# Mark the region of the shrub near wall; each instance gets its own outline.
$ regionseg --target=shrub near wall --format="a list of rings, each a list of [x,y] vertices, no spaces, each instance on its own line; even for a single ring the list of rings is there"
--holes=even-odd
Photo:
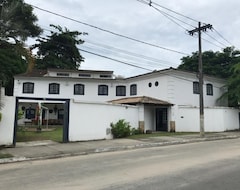
[[[113,123],[110,124],[111,128],[111,133],[112,131],[113,138],[121,138],[125,137],[130,136],[131,132],[131,127],[129,123],[130,122],[127,122],[123,119],[120,120],[116,123],[115,124]]]

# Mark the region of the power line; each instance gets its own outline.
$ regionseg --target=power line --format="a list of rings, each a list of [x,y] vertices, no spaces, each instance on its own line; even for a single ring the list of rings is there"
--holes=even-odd
[[[39,7],[34,5],[28,4],[35,8],[42,11],[52,14],[56,16],[61,17],[65,19],[70,20],[77,23],[82,24],[87,26],[104,32],[120,37],[133,41],[147,45],[157,48],[176,53],[184,55],[190,55],[187,53],[179,51],[164,47],[154,44],[153,44],[140,40],[130,37],[105,29],[89,24],[85,22],[80,21],[66,16],[53,12]]]
[[[222,36],[215,28],[212,29],[223,39],[232,46],[233,46],[231,42],[229,42],[224,36],[223,38],[223,34]]]
[[[203,33],[205,34],[210,37],[210,38],[214,40],[225,47],[226,47],[228,46],[219,41],[215,38],[209,34],[207,33]]]
[[[83,41],[85,42],[83,45],[82,43],[82,47],[86,47],[86,48],[94,50],[92,47],[89,47],[84,44],[87,43],[98,47],[101,47],[107,50],[107,51],[104,52],[106,53],[110,52],[109,51],[114,53],[118,52],[116,53],[124,54],[128,56],[131,56],[131,58],[136,58],[141,59],[141,63],[146,63],[146,65],[151,66],[168,66],[176,65],[176,63],[172,63],[168,61],[164,60],[157,59],[152,57],[146,56],[145,55],[132,52],[118,48],[111,46],[99,43],[93,42],[94,41],[84,39]],[[53,32],[51,31],[53,30],[47,29],[44,27],[42,27],[44,31]],[[130,57],[124,57],[120,56],[120,57],[128,59]],[[95,49],[95,51],[99,51],[99,49]],[[143,60],[145,60],[148,62],[143,62]],[[46,38],[44,37],[42,36],[42,38]]]
[[[138,68],[145,70],[152,71],[152,70],[139,66],[135,65],[122,61],[112,58],[102,55],[95,53],[85,50],[84,50],[80,48],[78,48],[79,50],[84,52],[87,53],[101,57],[107,59],[117,62],[130,66]]]
[[[154,4],[169,11],[174,13],[178,15],[186,18],[193,21],[198,23],[199,21],[190,17],[177,12],[172,10],[173,9],[170,9],[157,3],[153,2],[151,3]]]
[[[79,50],[86,53],[94,55],[100,57],[110,60],[124,64],[130,66],[141,69],[149,71],[153,71],[152,70],[144,67],[139,66],[135,64],[136,65],[123,61],[113,58],[106,56],[96,53],[85,50],[81,48],[76,48]],[[62,45],[70,47],[70,44],[69,46],[64,43],[53,41],[53,43],[57,43]],[[41,37],[44,38],[46,37]]]
[[[185,22],[180,19],[173,16],[160,10],[153,6],[154,5],[158,6],[168,11],[180,16],[188,19],[195,22],[200,22],[188,16],[182,14],[164,6],[154,2],[150,0],[137,0],[137,1],[150,6],[157,10],[158,11],[170,20],[185,30],[186,28],[181,25],[174,20],[177,20],[183,23],[191,26],[193,27],[195,27]],[[212,28],[218,35],[219,36],[225,41],[232,46],[233,46],[232,43],[227,40],[224,36],[219,33],[216,29]],[[228,47],[227,45],[221,42],[215,38],[207,34],[208,36],[218,43],[224,46],[224,47]],[[205,41],[217,47],[223,48],[209,41],[210,40],[203,39]]]
[[[96,53],[98,52],[102,54],[103,53],[108,55],[109,53],[112,58],[116,57],[119,61],[119,58],[125,62],[140,66],[143,66],[149,68],[156,68],[160,67],[161,64],[152,62],[150,61],[140,60],[142,61],[136,60],[141,58],[137,57],[139,58],[135,58],[127,55],[122,55],[120,54],[119,56],[117,52],[108,52],[108,50],[102,49],[95,49],[94,47],[88,46],[83,45],[81,49],[87,50],[86,49],[92,52]],[[170,67],[169,65],[168,67]],[[132,60],[134,61],[131,61]]]
[[[181,25],[177,22],[173,19],[175,19],[182,22],[186,24],[188,23],[185,23],[186,22],[180,20],[180,19],[177,18],[172,16],[172,15],[169,14],[164,12],[157,8],[152,6],[153,8],[159,12],[164,16],[170,20],[174,23],[182,28],[187,31],[188,29]]]
[[[175,14],[188,19],[195,22],[200,22],[198,21],[197,20],[182,14],[171,9],[159,4],[152,1],[144,0],[146,1],[142,0],[136,0],[144,4],[154,7],[153,5],[155,5],[164,9]]]
[[[91,40],[85,40],[84,39],[85,43],[87,43],[97,46],[102,47],[108,50],[112,50],[115,51],[128,55],[139,58],[144,59],[149,61],[159,63],[157,64],[161,63],[165,65],[170,66],[170,64],[174,64],[176,63],[172,63],[168,61],[158,59],[151,57],[141,54],[136,53],[121,49],[107,45],[102,44],[90,41]],[[85,45],[84,43],[83,46]]]
[[[175,21],[176,20],[180,22],[189,26],[194,27],[194,26],[174,16],[161,10],[153,5],[154,4],[151,0],[150,2],[152,2],[148,4],[148,5],[156,10],[162,14],[170,20],[179,26],[186,30],[187,30],[187,29]],[[176,12],[171,10],[171,12],[174,12],[176,15]],[[169,12],[170,10],[170,9],[164,8],[167,9]],[[182,16],[181,13],[180,15]],[[146,4],[145,2],[144,4]]]

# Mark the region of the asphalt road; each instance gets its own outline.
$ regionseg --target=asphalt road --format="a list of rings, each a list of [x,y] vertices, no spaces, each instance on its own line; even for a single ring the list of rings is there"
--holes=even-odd
[[[113,189],[120,190],[132,190],[136,189],[141,190],[176,190],[174,189],[195,190],[201,189],[208,190],[239,189],[240,183],[240,139],[227,140],[210,141],[199,143],[166,146],[162,147],[141,149],[135,150],[96,154],[58,159],[27,162],[0,165],[0,189],[3,190],[30,190],[38,189],[53,190],[57,189],[72,190],[94,190],[101,189],[108,190]]]

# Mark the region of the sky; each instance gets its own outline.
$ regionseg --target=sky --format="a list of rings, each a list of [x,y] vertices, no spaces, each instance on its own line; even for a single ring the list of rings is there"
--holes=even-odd
[[[173,0],[169,1],[157,0],[152,0],[152,6],[142,2],[149,2],[149,0],[63,0],[25,0],[25,3],[35,6],[33,12],[38,18],[37,24],[44,29],[42,36],[46,36],[50,34],[49,30],[54,30],[48,25],[52,24],[61,26],[73,31],[85,32],[89,35],[83,35],[79,37],[86,42],[78,47],[85,60],[81,65],[80,69],[97,70],[113,70],[116,76],[122,76],[126,77],[133,76],[157,70],[165,69],[170,67],[177,68],[181,63],[181,58],[185,56],[191,56],[192,52],[198,51],[198,39],[197,32],[194,36],[190,36],[188,32],[198,27],[198,22],[205,24],[211,24],[213,29],[202,33],[202,51],[222,51],[224,47],[233,46],[238,50],[240,47],[239,31],[240,25],[240,14],[238,9],[240,6],[240,1],[232,0],[197,0],[193,1],[185,0]],[[30,45],[37,42],[33,39],[29,39],[27,43]],[[46,11],[49,11],[57,14],[52,14]],[[113,59],[120,61],[120,62],[113,61]]]

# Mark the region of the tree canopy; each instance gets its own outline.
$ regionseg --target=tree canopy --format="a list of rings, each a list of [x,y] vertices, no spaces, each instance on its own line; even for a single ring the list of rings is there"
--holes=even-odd
[[[61,26],[49,25],[51,26],[58,31],[52,32],[54,31],[52,31],[50,36],[47,36],[47,38],[42,38],[38,39],[39,43],[34,46],[34,48],[38,48],[38,53],[37,51],[38,58],[36,66],[39,69],[55,68],[66,69],[78,69],[80,65],[84,60],[84,59],[81,55],[78,48],[77,47],[77,46],[85,42],[77,37],[81,36],[79,35],[84,35],[87,33],[83,33],[76,31],[70,31],[66,28],[63,29]]]
[[[234,106],[240,106],[240,62],[239,62],[231,68],[232,75],[229,77],[228,82],[228,88],[229,90],[227,94],[225,95],[228,95],[229,105]]]
[[[28,55],[27,51],[24,47],[24,43],[28,37],[35,37],[39,35],[42,31],[40,27],[36,24],[37,18],[33,13],[33,10],[31,6],[27,4],[25,4],[23,0],[0,0],[0,81],[2,81],[4,87],[7,95],[13,95],[13,76],[19,73],[23,73],[27,70],[28,60]]]
[[[0,36],[1,40],[9,40],[10,38],[14,40],[15,42],[20,41],[25,41],[29,37],[35,37],[39,35],[42,31],[42,30],[36,23],[38,19],[37,18],[33,13],[33,8],[22,0],[0,0],[0,25],[1,23],[0,30]]]
[[[203,73],[209,75],[217,77],[224,78],[228,80],[227,84],[228,88],[228,92],[221,98],[228,97],[229,105],[232,106],[238,106],[238,102],[240,102],[240,65],[239,67],[240,61],[240,51],[236,50],[232,47],[227,47],[221,52],[206,51],[202,53],[203,71]],[[198,72],[198,52],[193,52],[192,56],[188,56],[181,58],[182,62],[180,66],[177,68],[184,70],[192,71],[194,72]]]
[[[231,69],[236,63],[240,62],[240,57],[236,57],[234,56],[240,54],[240,51],[236,50],[235,51],[233,47],[227,47],[221,52],[206,51],[202,53],[203,71],[204,74],[206,74],[214,76],[223,78],[227,78],[231,76]],[[182,58],[182,64],[177,68],[190,71],[198,72],[198,52],[194,52],[193,54],[192,52],[192,56],[187,56]]]

